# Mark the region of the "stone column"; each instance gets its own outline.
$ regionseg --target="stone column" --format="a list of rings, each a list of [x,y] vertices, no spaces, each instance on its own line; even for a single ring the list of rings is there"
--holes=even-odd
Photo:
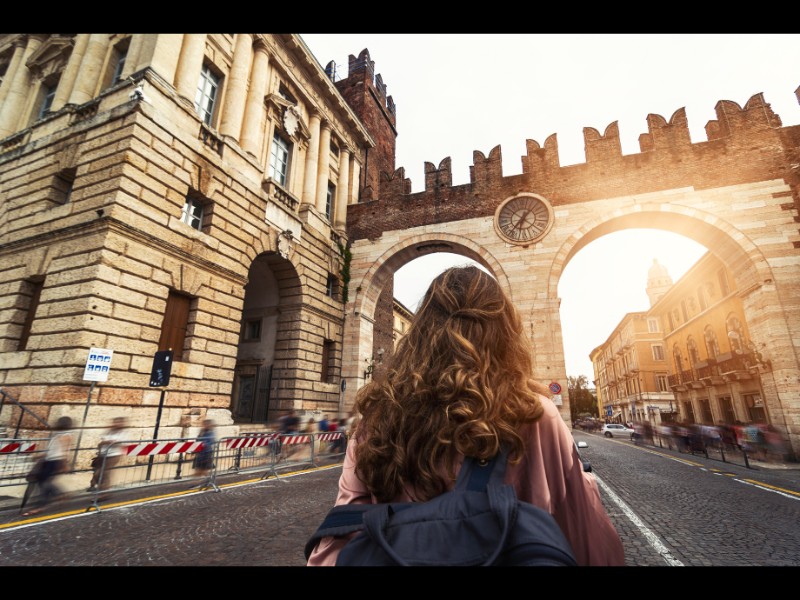
[[[199,79],[203,64],[207,34],[192,34],[185,34],[176,69],[174,85],[178,94],[185,102],[194,108],[194,100],[197,92]]]
[[[305,166],[304,180],[301,200],[303,204],[315,204],[317,167],[319,156],[319,142],[321,118],[319,113],[312,111],[309,117],[309,122],[310,138],[306,155]]]
[[[17,70],[22,62],[22,58],[25,48],[25,42],[21,39],[14,42],[14,51],[0,88],[0,112],[2,112],[3,102],[6,98]]]
[[[254,46],[255,55],[250,80],[250,87],[246,102],[241,137],[241,145],[243,149],[257,157],[259,156],[260,141],[263,135],[262,120],[264,112],[264,97],[266,93],[269,65],[269,54],[263,41],[257,40]]]
[[[149,66],[167,82],[173,85],[184,34],[145,34],[137,58],[137,64],[134,72]]]
[[[353,162],[353,169],[350,194],[348,204],[354,204],[358,203],[359,199],[360,179],[360,163],[354,159]]]
[[[57,111],[65,105],[70,97],[77,77],[82,60],[88,46],[90,34],[83,33],[77,35],[75,41],[74,45],[66,66],[60,78],[54,99],[51,108],[52,111]]]
[[[344,231],[346,226],[346,211],[350,193],[350,181],[349,177],[350,163],[350,151],[341,146],[339,161],[339,174],[336,197],[334,227],[338,231]]]
[[[39,47],[47,36],[46,34],[34,34],[29,36],[20,62],[15,72],[4,103],[0,112],[0,139],[6,137],[18,130],[17,126],[22,114],[31,86],[31,73],[26,64],[29,58]]]
[[[108,34],[91,34],[81,61],[80,66],[68,102],[70,104],[81,105],[92,99],[95,93],[109,41]]]
[[[325,214],[325,209],[328,184],[331,130],[329,122],[324,122],[321,126],[319,149],[319,158],[317,171],[316,204],[317,211],[321,214]]]
[[[253,41],[252,34],[237,34],[233,56],[233,60],[226,91],[219,131],[223,135],[232,137],[238,141],[241,131],[245,105],[247,84],[252,56],[252,49]]]

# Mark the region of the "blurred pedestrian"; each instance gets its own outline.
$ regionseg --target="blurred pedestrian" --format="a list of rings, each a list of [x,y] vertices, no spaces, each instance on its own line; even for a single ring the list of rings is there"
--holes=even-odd
[[[210,482],[210,473],[213,467],[213,457],[216,443],[215,422],[211,419],[207,418],[202,422],[202,427],[197,437],[197,441],[203,443],[200,449],[196,454],[193,461],[194,476],[199,477],[207,478],[195,487],[202,487]]]
[[[127,422],[125,417],[118,416],[113,419],[110,427],[99,442],[97,455],[92,462],[93,474],[88,491],[106,491],[111,487],[112,479],[111,470],[118,464],[124,453],[124,447],[118,443],[125,439]]]
[[[24,516],[31,516],[41,513],[49,505],[64,494],[55,484],[55,479],[58,475],[66,472],[68,468],[68,456],[73,444],[73,420],[67,416],[61,416],[53,428],[53,433],[49,439],[44,456],[39,460],[34,468],[35,472],[31,474],[30,479],[38,489],[38,493],[36,497],[32,508],[22,514]]]
[[[335,431],[339,435],[331,443],[329,447],[329,452],[336,454],[337,453],[344,453],[346,449],[347,439],[347,418],[341,418]]]

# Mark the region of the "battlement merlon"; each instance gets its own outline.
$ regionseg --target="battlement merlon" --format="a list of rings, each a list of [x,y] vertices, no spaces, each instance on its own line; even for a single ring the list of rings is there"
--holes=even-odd
[[[707,142],[728,138],[736,139],[768,129],[774,130],[782,127],[781,119],[764,100],[763,92],[752,96],[743,108],[733,101],[722,100],[717,103],[715,109],[718,118],[707,123],[706,128]],[[668,122],[663,116],[651,113],[646,118],[648,131],[639,136],[640,155],[690,153],[703,142],[691,143],[685,106],[674,112]],[[521,157],[523,174],[531,177],[534,182],[540,180],[552,180],[561,169],[556,134],[550,134],[542,147],[536,140],[526,139],[526,155]],[[623,160],[618,121],[608,124],[603,134],[593,127],[584,127],[586,165]],[[490,152],[488,159],[481,151],[473,151],[473,165],[469,167],[471,184],[477,188],[489,186],[502,177],[502,164],[501,149],[499,145]],[[441,186],[443,174],[438,172],[432,163],[425,162],[426,190]],[[564,167],[569,169],[581,166],[577,164]],[[448,176],[452,177],[448,161]],[[623,157],[628,158],[638,156],[634,154]]]

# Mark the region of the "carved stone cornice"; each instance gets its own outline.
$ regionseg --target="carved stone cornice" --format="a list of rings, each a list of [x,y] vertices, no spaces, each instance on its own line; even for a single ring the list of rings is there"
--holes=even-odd
[[[32,54],[26,62],[26,64],[35,78],[42,79],[52,74],[63,70],[74,46],[74,38],[65,36],[51,36],[42,43]]]

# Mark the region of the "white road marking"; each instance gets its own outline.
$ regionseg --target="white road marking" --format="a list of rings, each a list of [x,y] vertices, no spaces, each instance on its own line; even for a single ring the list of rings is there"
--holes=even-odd
[[[664,559],[668,566],[685,566],[682,562],[674,558],[667,547],[661,541],[656,534],[651,531],[638,517],[624,501],[612,491],[610,487],[594,474],[598,484],[608,496],[630,520],[639,530],[647,541],[654,549]]]

